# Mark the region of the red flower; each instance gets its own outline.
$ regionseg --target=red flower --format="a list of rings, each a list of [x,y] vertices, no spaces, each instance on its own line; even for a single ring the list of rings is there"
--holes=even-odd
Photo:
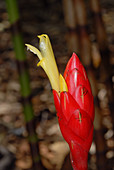
[[[87,164],[88,152],[90,148],[92,142],[93,136],[93,129],[94,111],[93,96],[91,90],[90,84],[87,77],[85,70],[83,66],[74,52],[68,63],[65,70],[64,74],[64,78],[66,82],[68,88],[68,92],[64,91],[60,93],[60,98],[56,90],[53,90],[54,99],[55,105],[57,112],[58,119],[61,131],[64,138],[67,142],[69,145],[71,153],[71,160],[74,170],[86,170],[87,168]]]

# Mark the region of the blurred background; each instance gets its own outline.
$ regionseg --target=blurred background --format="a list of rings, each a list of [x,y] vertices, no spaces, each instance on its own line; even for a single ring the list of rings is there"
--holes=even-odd
[[[67,144],[64,140],[59,129],[56,113],[53,101],[53,97],[50,84],[48,79],[42,68],[36,66],[38,62],[38,58],[34,55],[26,50],[25,43],[28,43],[38,47],[38,40],[37,35],[44,33],[48,34],[50,38],[59,70],[63,74],[66,65],[73,52],[77,54],[84,65],[91,83],[92,89],[94,96],[95,109],[94,134],[93,142],[89,153],[88,162],[88,170],[114,170],[114,133],[113,129],[114,117],[114,93],[113,89],[114,77],[114,72],[113,68],[114,64],[114,0],[108,0],[45,0],[8,0],[4,1],[0,0],[0,170],[41,170],[45,169],[52,170],[72,170],[69,157],[69,148]]]

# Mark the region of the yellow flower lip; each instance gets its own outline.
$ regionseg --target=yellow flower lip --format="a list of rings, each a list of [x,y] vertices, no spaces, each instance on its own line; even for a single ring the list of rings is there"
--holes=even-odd
[[[54,55],[50,41],[48,35],[44,34],[38,36],[39,40],[39,50],[35,47],[31,45],[27,44],[25,44],[30,51],[37,55],[40,60],[38,64],[36,65],[39,66],[39,65],[43,68],[47,75],[50,81],[52,88],[53,89],[57,91],[59,95],[59,90],[60,92],[63,91],[68,91],[67,85],[65,80],[61,74],[59,75],[58,69],[57,66]]]
[[[35,47],[29,44],[24,44],[27,46],[27,50],[29,50],[38,56],[39,59],[42,60],[42,56],[39,50]]]

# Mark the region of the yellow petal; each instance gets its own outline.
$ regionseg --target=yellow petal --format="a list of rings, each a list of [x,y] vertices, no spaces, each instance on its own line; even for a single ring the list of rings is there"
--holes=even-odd
[[[27,46],[27,50],[29,50],[38,56],[40,60],[42,59],[42,55],[40,51],[35,47],[29,44],[24,44]]]
[[[39,42],[39,48],[43,57],[43,60],[45,57],[45,70],[44,67],[44,63],[43,65],[41,64],[40,64],[45,71],[47,75],[48,76],[52,86],[52,88],[58,92],[59,92],[60,88],[59,87],[59,74],[55,59],[51,44],[51,43],[48,36],[45,34],[43,34],[37,37],[40,39]]]
[[[39,40],[39,50],[31,45],[27,44],[26,43],[27,48],[39,57],[40,61],[37,65],[38,67],[39,65],[43,68],[47,75],[50,81],[52,88],[58,92],[58,94],[60,90],[59,75],[59,74],[55,59],[53,51],[51,44],[51,43],[48,36],[45,34],[41,34],[43,35],[38,36]]]
[[[64,91],[68,91],[68,88],[65,80],[63,76],[60,74],[60,92]]]

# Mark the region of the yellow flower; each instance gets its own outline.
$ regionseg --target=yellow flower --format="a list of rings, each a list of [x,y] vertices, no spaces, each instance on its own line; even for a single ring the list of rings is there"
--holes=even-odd
[[[40,61],[39,62],[37,65],[37,66],[41,66],[43,68],[47,75],[50,81],[52,88],[53,89],[57,91],[58,93],[58,94],[62,91],[68,91],[67,85],[65,81],[65,80],[61,74],[59,74],[55,59],[51,44],[49,38],[46,34],[43,34],[37,37],[40,39],[39,44],[39,50],[35,47],[31,45],[27,44],[25,44],[30,51],[37,55]]]

